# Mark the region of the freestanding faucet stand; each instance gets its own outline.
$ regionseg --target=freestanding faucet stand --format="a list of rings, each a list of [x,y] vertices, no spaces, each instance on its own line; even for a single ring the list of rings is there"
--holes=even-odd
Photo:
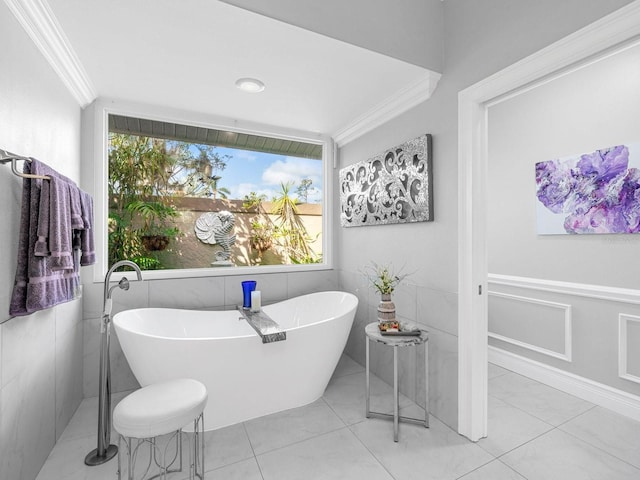
[[[142,281],[142,273],[136,264],[127,260],[116,262],[110,269],[105,276],[103,313],[101,323],[100,367],[99,376],[99,399],[98,422],[97,448],[88,453],[85,459],[85,464],[89,466],[96,466],[107,462],[117,454],[117,446],[110,444],[111,424],[111,389],[110,360],[109,356],[112,301],[111,296],[113,289],[118,288],[129,290],[129,280],[124,276],[118,283],[109,289],[110,277],[115,270],[123,266],[129,266],[135,270],[138,281]]]

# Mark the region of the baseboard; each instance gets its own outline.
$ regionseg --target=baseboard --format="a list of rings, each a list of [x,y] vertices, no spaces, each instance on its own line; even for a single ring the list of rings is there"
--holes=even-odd
[[[488,350],[489,362],[514,372],[528,377],[559,390],[626,416],[640,422],[640,397],[623,391],[556,368],[489,345]]]

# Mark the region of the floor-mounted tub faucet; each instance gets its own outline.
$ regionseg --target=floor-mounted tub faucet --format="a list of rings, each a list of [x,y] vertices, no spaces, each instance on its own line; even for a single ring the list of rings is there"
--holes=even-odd
[[[120,281],[115,285],[109,288],[110,279],[113,272],[118,268],[125,266],[131,267],[136,273],[138,281],[143,281],[142,273],[138,265],[131,261],[127,260],[123,260],[114,264],[109,270],[106,275],[104,285],[104,293],[103,297],[104,301],[103,306],[103,317],[106,313],[110,317],[112,306],[112,292],[116,287],[125,290],[125,291],[129,289],[129,281],[126,277],[122,277]]]
[[[99,465],[108,461],[117,454],[117,446],[110,444],[111,424],[111,417],[110,364],[109,358],[111,314],[112,308],[112,293],[114,289],[119,288],[125,290],[129,290],[129,280],[123,276],[117,284],[110,287],[111,276],[119,267],[129,266],[136,272],[137,280],[142,281],[142,273],[137,264],[128,260],[122,260],[111,266],[105,277],[103,303],[103,310],[101,324],[101,337],[99,383],[99,402],[97,448],[91,451],[85,458],[85,464],[91,466]]]

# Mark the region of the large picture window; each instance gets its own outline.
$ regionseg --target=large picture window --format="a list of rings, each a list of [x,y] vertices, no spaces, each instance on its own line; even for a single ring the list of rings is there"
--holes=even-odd
[[[108,192],[108,266],[122,259],[134,260],[143,270],[167,270],[290,265],[315,265],[324,263],[324,244],[326,179],[323,143],[180,124],[108,113]]]

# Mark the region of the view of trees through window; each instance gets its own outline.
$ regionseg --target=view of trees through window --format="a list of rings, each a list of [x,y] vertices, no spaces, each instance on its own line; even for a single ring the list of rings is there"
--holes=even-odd
[[[216,254],[225,248],[219,242],[204,243],[197,238],[194,229],[197,219],[210,212],[230,212],[234,221],[229,236],[233,235],[235,240],[229,248],[230,257],[225,266],[246,266],[317,263],[322,262],[323,165],[320,145],[245,135],[246,141],[231,132],[207,131],[233,139],[217,144],[184,138],[177,134],[161,136],[144,135],[140,132],[110,127],[108,150],[108,184],[109,206],[108,243],[109,265],[123,259],[131,259],[145,270],[207,268],[218,265]],[[251,144],[254,148],[243,148],[242,143]],[[290,151],[303,153],[299,156],[292,155]]]

